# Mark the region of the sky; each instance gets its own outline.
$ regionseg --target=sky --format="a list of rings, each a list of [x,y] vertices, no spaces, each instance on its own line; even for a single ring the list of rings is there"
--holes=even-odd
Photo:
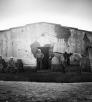
[[[7,29],[14,27],[23,26],[27,24],[35,23],[40,22],[46,22],[60,24],[63,26],[65,26],[77,28],[84,30],[92,31],[92,0],[0,0],[0,30],[4,30]]]

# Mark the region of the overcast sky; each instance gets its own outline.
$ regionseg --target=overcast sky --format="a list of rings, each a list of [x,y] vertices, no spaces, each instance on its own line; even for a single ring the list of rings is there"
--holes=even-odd
[[[6,29],[18,26],[21,26],[27,24],[38,22],[46,22],[57,23],[66,26],[79,28],[80,29],[92,31],[92,0],[0,0],[0,30]]]

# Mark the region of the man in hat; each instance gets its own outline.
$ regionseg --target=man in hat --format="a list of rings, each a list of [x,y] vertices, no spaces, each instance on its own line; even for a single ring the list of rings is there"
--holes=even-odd
[[[42,60],[44,57],[44,55],[41,51],[41,49],[38,49],[36,54],[37,62],[37,69],[41,69],[42,67]]]

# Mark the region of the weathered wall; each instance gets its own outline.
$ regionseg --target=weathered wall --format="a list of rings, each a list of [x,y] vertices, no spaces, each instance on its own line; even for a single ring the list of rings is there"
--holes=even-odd
[[[12,56],[16,58],[20,58],[23,59],[24,63],[28,65],[36,65],[36,60],[33,55],[31,51],[30,45],[36,41],[38,41],[40,44],[40,46],[44,46],[46,44],[51,44],[52,47],[53,45],[53,51],[56,52],[60,52],[62,53],[66,51],[71,52],[81,53],[80,54],[84,51],[84,43],[83,39],[84,35],[84,31],[76,30],[78,29],[68,28],[70,32],[70,36],[69,34],[67,42],[64,37],[58,38],[57,37],[56,31],[55,30],[55,26],[56,28],[55,24],[45,23],[34,23],[36,24],[27,25],[23,27],[15,28],[5,31],[1,31],[0,34],[0,53],[5,59],[10,57]],[[63,32],[62,33],[63,35]],[[45,36],[42,36],[43,35]]]
[[[55,33],[53,29],[54,29],[54,25],[50,24],[40,23],[36,24],[35,24],[24,26],[25,27],[15,28],[11,29],[7,31],[4,31],[0,32],[0,53],[4,58],[8,58],[12,56],[16,58],[20,58],[23,59],[24,63],[28,65],[36,65],[36,60],[33,55],[31,51],[31,50],[30,46],[33,42],[38,41],[42,43],[40,44],[47,43],[45,42],[46,41],[48,42],[48,38],[49,40],[50,38],[53,43],[55,38],[56,37],[52,38],[53,35],[54,37]],[[43,38],[40,36],[44,33],[46,36],[45,35],[45,40],[44,42]],[[52,35],[52,36],[48,36],[48,35]]]
[[[83,42],[84,32],[74,29],[70,29],[71,33],[71,36],[68,41],[70,48],[69,46],[70,52],[80,53],[81,54],[82,53],[84,49]]]

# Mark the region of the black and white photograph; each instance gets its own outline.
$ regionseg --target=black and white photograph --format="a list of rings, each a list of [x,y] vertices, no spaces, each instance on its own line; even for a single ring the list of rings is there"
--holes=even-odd
[[[0,0],[0,102],[92,102],[92,0]]]

